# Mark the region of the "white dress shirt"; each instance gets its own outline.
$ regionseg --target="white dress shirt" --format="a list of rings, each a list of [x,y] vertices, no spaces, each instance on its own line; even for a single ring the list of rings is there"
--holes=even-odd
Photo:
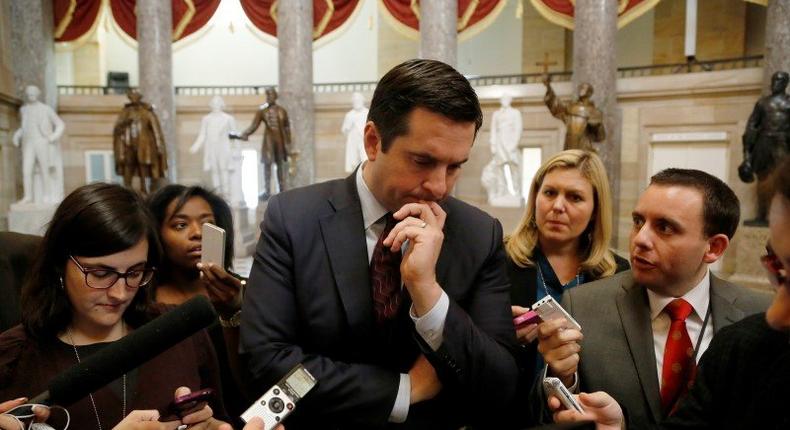
[[[653,336],[654,352],[656,360],[656,367],[660,390],[662,385],[662,372],[664,351],[671,323],[670,315],[663,311],[666,306],[676,298],[662,295],[648,289],[647,290],[651,313],[651,321]],[[710,273],[708,270],[701,282],[683,296],[681,298],[688,302],[693,308],[693,312],[686,318],[686,326],[693,348],[697,347],[705,316],[708,310],[710,301]],[[705,330],[695,358],[698,364],[701,357],[710,344],[714,334],[712,315],[705,326]]]
[[[386,225],[384,217],[389,211],[376,199],[366,184],[362,174],[366,162],[356,170],[356,185],[361,205],[369,263],[372,258],[375,246]],[[415,317],[413,304],[409,311],[418,333],[433,350],[438,350],[443,340],[443,330],[449,306],[449,298],[443,290],[440,298],[431,310],[421,317]],[[408,374],[401,374],[398,392],[389,418],[389,422],[402,423],[407,419],[410,402],[410,379]],[[402,249],[409,245],[405,243]]]

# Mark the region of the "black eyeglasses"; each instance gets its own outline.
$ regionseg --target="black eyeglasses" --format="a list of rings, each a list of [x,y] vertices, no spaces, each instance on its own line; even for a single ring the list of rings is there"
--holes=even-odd
[[[790,277],[788,277],[788,271],[776,255],[770,245],[766,245],[767,254],[759,258],[768,276],[770,283],[776,288],[783,286],[790,288]]]
[[[113,286],[120,278],[124,278],[127,288],[135,289],[146,286],[152,279],[156,269],[152,267],[130,270],[124,273],[105,268],[93,268],[87,269],[82,266],[71,254],[69,257],[75,264],[81,272],[85,275],[86,285],[91,288],[96,289],[107,289]]]

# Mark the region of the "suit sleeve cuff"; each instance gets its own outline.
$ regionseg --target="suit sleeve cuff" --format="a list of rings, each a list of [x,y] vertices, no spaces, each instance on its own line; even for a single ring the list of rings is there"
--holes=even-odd
[[[407,419],[410,402],[410,379],[408,374],[400,374],[400,379],[398,391],[394,405],[389,417],[388,421],[394,423],[403,423]]]
[[[415,324],[416,330],[427,344],[435,351],[441,346],[443,339],[443,330],[449,308],[449,298],[443,290],[440,298],[430,311],[420,317],[415,316],[413,304],[409,312],[411,318]]]

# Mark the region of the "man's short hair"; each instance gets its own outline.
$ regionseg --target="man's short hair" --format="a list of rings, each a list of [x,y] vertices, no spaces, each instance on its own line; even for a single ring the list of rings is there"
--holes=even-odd
[[[367,119],[376,125],[382,142],[382,152],[386,152],[394,139],[408,133],[408,116],[414,109],[419,107],[444,116],[459,123],[475,123],[475,134],[482,125],[482,113],[477,95],[466,78],[449,65],[436,60],[420,59],[413,59],[397,65],[381,78],[377,85],[371,103]]]
[[[730,187],[718,178],[699,170],[689,169],[670,168],[661,171],[651,177],[650,185],[669,186],[683,186],[695,189],[702,194],[703,206],[704,234],[708,237],[718,234],[724,234],[731,240],[738,226],[740,215],[740,201]]]

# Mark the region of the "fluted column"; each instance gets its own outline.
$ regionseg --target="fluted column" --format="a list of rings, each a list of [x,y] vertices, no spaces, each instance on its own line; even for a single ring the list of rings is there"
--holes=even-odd
[[[770,93],[770,86],[771,76],[778,71],[784,71],[790,73],[790,0],[770,0],[768,4],[767,9],[765,40],[763,91],[766,95]]]
[[[176,131],[175,103],[172,68],[172,5],[171,1],[153,0],[138,0],[136,5],[139,74],[139,88],[144,100],[154,105],[156,113],[161,125],[167,149],[168,163],[168,180],[175,182],[177,178],[177,151],[178,145]]]
[[[457,0],[424,0],[419,3],[420,7],[419,27],[420,33],[420,57],[442,61],[454,67],[457,65],[457,16],[458,4]]]
[[[606,167],[612,191],[614,207],[613,212],[616,221],[619,213],[621,142],[621,113],[617,105],[617,83],[616,40],[618,7],[618,0],[585,0],[575,2],[575,15],[573,47],[573,76],[574,92],[578,89],[579,84],[587,82],[593,86],[594,93],[592,98],[598,108],[602,110],[607,136],[605,142],[598,146],[598,151]],[[613,232],[617,233],[617,221]]]
[[[40,100],[56,109],[57,92],[55,73],[53,26],[53,9],[51,0],[10,0],[12,61],[14,72],[14,84],[16,88],[16,96],[24,100],[24,88],[29,85],[36,85],[41,91]]]
[[[314,116],[312,42],[313,20],[313,6],[311,0],[290,0],[279,2],[277,27],[279,74],[279,94],[278,101],[287,111],[290,119],[292,139],[292,149],[299,153],[295,158],[294,174],[288,178],[287,189],[307,185],[314,182],[315,172],[314,149]]]

